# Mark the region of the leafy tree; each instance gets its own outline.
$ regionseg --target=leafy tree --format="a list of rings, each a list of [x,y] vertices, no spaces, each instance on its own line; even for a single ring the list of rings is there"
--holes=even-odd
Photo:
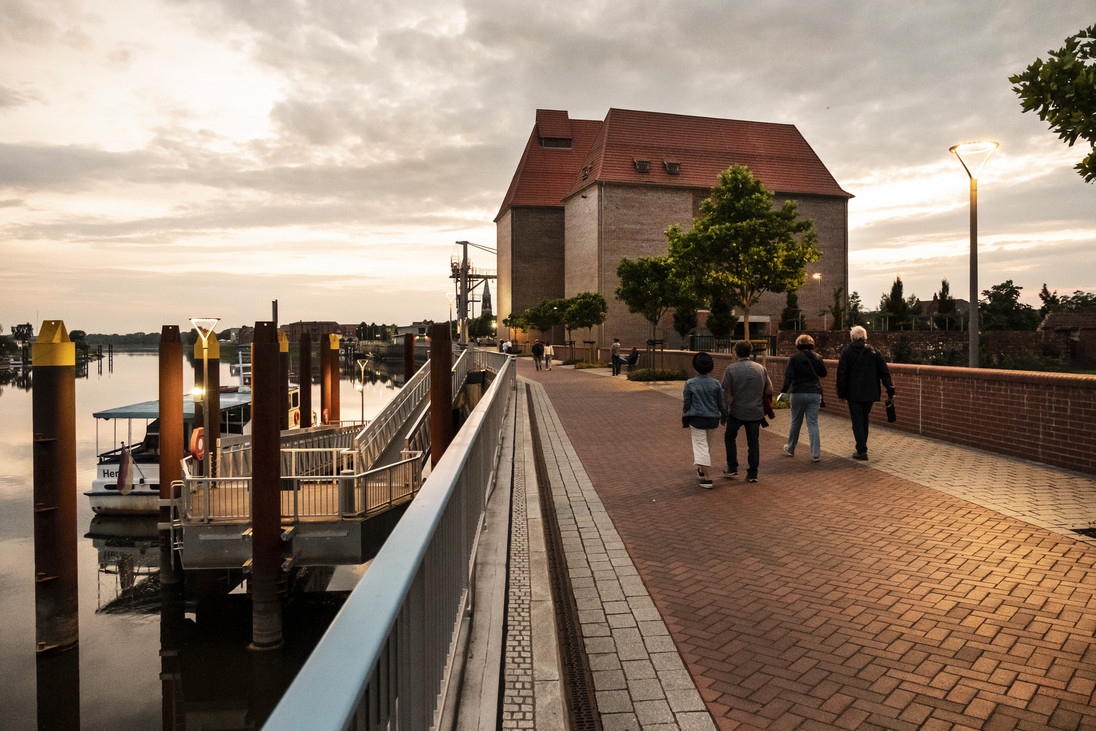
[[[583,292],[568,300],[562,319],[568,331],[578,328],[585,328],[591,331],[594,326],[604,323],[607,312],[607,303],[604,297],[598,293],[590,292]]]
[[[616,298],[628,306],[628,312],[641,314],[650,324],[651,328],[650,340],[656,339],[657,324],[667,312],[682,300],[684,289],[676,274],[673,261],[667,256],[660,257],[642,257],[636,260],[622,258],[617,267],[617,275],[621,283],[615,291]]]
[[[1096,311],[1096,294],[1076,290],[1073,294],[1062,298],[1062,305],[1066,310],[1073,311]]]
[[[1021,287],[1015,285],[1011,279],[981,292],[985,299],[980,304],[980,314],[983,330],[1036,330],[1040,320],[1037,312],[1030,306],[1019,302]]]
[[[699,295],[714,303],[717,299],[730,307],[742,309],[746,325],[744,336],[749,339],[749,312],[764,292],[785,292],[799,288],[806,281],[806,264],[817,260],[821,255],[814,246],[817,236],[809,219],[799,219],[796,202],[786,201],[779,209],[773,206],[773,194],[743,166],[734,166],[721,173],[710,197],[701,204],[700,215],[687,232],[675,223],[667,231],[670,255],[679,264],[679,271],[693,272],[695,289]]]
[[[367,340],[367,331],[368,327],[363,320],[356,328],[356,336],[358,340],[363,341]]]
[[[941,288],[937,297],[937,312],[933,320],[935,325],[938,329],[949,330],[953,324],[959,324],[957,305],[956,300],[950,295],[950,282],[946,279],[941,280]]]
[[[780,315],[780,329],[793,330],[802,328],[804,315],[798,304],[798,294],[794,291],[789,291],[786,296],[786,304]]]
[[[679,334],[684,342],[687,342],[690,334],[696,330],[698,323],[698,315],[696,303],[692,299],[682,301],[676,306],[673,316],[673,328],[675,332]]]
[[[833,302],[830,307],[830,312],[833,318],[830,330],[837,331],[844,330],[847,311],[844,301],[843,295],[844,289],[839,287],[834,289],[833,294]]]
[[[896,277],[889,294],[884,294],[881,298],[879,306],[880,314],[885,317],[888,330],[900,330],[911,329],[913,316],[913,305],[911,300],[916,298],[905,299],[903,292],[903,284],[900,277]]]
[[[474,339],[488,337],[493,334],[492,323],[494,319],[492,314],[486,313],[469,320],[468,330],[469,336]]]
[[[16,325],[11,328],[11,334],[12,338],[24,346],[34,338],[34,329],[32,324],[28,323],[23,323],[25,324]]]
[[[731,314],[732,310],[731,306],[721,299],[718,294],[713,297],[707,320],[707,329],[717,339],[729,338],[732,334],[737,323],[737,318]]]
[[[1014,85],[1013,90],[1020,98],[1023,112],[1035,111],[1041,120],[1048,122],[1051,130],[1072,147],[1079,138],[1089,143],[1091,147],[1089,153],[1075,168],[1087,183],[1096,181],[1096,24],[1066,39],[1063,47],[1055,51],[1049,51],[1048,61],[1037,58],[1023,73],[1008,77]]]
[[[865,318],[859,293],[854,291],[849,295],[847,311],[847,320],[846,325],[851,328],[852,326],[859,325],[863,326],[865,323]]]
[[[525,320],[531,329],[547,332],[561,323],[568,304],[568,300],[558,299],[547,299],[528,309],[525,313]]]
[[[1053,293],[1049,291],[1045,281],[1039,294],[1042,305],[1039,311],[1040,318],[1044,318],[1048,313],[1060,311],[1063,307],[1061,299],[1057,294],[1056,289]]]

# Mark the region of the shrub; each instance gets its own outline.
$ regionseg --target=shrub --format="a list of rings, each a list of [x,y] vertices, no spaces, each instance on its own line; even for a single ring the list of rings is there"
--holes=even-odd
[[[629,371],[626,378],[631,381],[683,381],[688,379],[686,371],[678,369],[667,369],[646,368]]]
[[[609,367],[610,364],[598,361],[599,362],[575,361],[573,363],[575,369],[604,368]]]

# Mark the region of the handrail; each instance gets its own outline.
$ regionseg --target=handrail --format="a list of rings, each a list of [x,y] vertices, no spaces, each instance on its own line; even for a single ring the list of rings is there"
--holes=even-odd
[[[513,358],[499,357],[499,373],[431,473],[418,496],[393,531],[264,726],[271,731],[310,729],[346,729],[355,721],[358,728],[426,729],[436,725],[454,668],[456,640],[468,600],[482,520],[499,453],[503,419],[513,397],[516,380]]]

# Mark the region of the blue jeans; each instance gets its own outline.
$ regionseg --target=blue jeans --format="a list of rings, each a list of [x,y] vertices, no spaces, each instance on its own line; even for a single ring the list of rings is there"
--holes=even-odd
[[[729,472],[736,472],[738,467],[736,440],[740,428],[744,427],[747,444],[747,478],[756,477],[759,465],[759,437],[761,421],[742,421],[731,415],[728,419],[727,428],[725,434],[725,446]]]
[[[869,425],[869,417],[874,401],[855,401],[849,400],[848,404],[852,428],[854,436],[856,453],[866,454]]]
[[[805,416],[809,438],[810,453],[812,458],[820,458],[820,436],[818,422],[819,409],[822,395],[817,393],[792,393],[790,402],[791,410],[791,422],[788,439],[788,451],[794,454],[795,449],[799,439],[802,424]]]

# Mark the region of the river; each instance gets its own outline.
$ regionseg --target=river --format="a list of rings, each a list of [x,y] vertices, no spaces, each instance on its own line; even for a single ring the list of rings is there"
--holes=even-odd
[[[36,658],[35,629],[33,515],[32,392],[11,383],[0,385],[0,568],[0,728],[31,729],[55,725],[94,729],[257,728],[270,712],[364,567],[341,567],[324,594],[314,594],[287,609],[284,623],[285,647],[279,651],[249,652],[250,603],[241,591],[201,603],[188,602],[180,622],[169,631],[162,631],[158,583],[154,580],[158,558],[154,521],[133,521],[124,530],[95,519],[84,494],[95,475],[96,439],[93,411],[157,398],[158,358],[154,353],[115,353],[111,361],[91,362],[88,375],[76,378],[79,627],[78,649]],[[372,418],[391,398],[397,387],[391,380],[368,383],[360,394],[355,388],[356,369],[343,367],[339,409],[345,419]],[[221,364],[221,384],[236,383],[226,363]],[[166,662],[175,668],[171,682],[160,678]],[[192,368],[184,367],[185,389],[193,387]],[[320,404],[319,387],[315,385],[312,404]]]

